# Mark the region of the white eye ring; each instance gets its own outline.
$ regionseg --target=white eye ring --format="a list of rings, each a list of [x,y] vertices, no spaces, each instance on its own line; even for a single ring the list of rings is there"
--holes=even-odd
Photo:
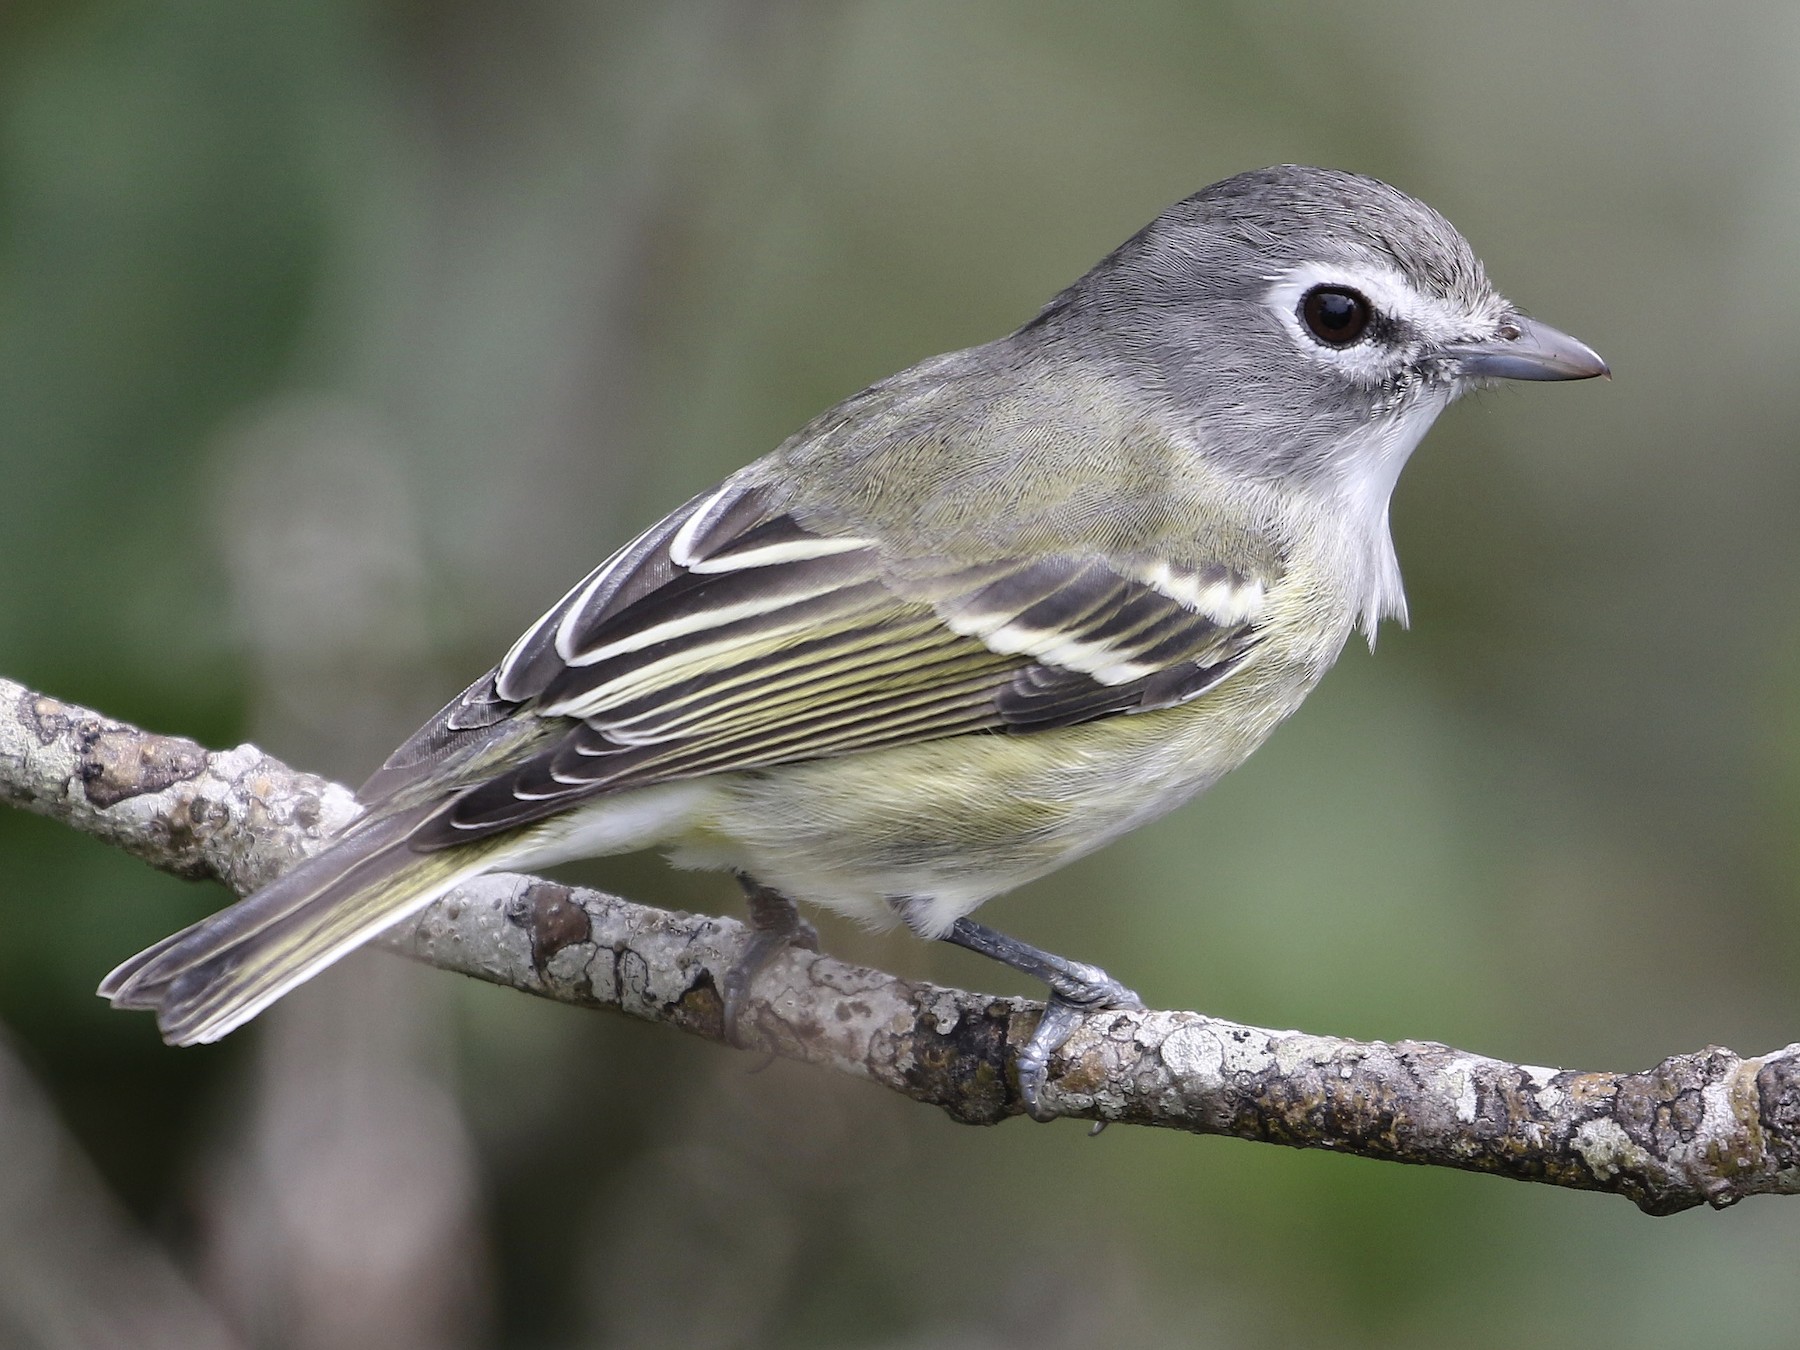
[[[1425,291],[1396,268],[1374,258],[1303,263],[1266,278],[1268,286],[1261,297],[1301,358],[1361,386],[1374,387],[1388,383],[1403,370],[1409,359],[1406,347],[1427,347],[1456,339],[1482,327],[1483,315],[1471,313],[1452,299]],[[1354,341],[1333,343],[1311,326],[1304,311],[1309,296],[1331,292],[1357,295],[1367,302],[1371,320]],[[1408,339],[1402,348],[1372,321],[1381,316],[1391,321]],[[1495,296],[1482,308],[1497,308],[1504,303]]]

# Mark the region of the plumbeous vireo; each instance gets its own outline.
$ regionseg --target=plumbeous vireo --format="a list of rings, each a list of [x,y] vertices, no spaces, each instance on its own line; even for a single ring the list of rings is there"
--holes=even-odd
[[[1347,172],[1284,166],[1234,176],[1171,206],[1008,337],[924,361],[829,408],[777,448],[648,528],[575,586],[485,673],[393,754],[358,794],[366,812],[326,849],[236,905],[154,946],[111,973],[100,990],[121,1007],[154,1009],[170,1043],[212,1042],[330,963],[477,873],[662,846],[679,864],[733,870],[749,891],[756,934],[723,990],[728,1029],[759,961],[802,928],[793,900],[984,952],[1049,983],[1050,1008],[1018,1059],[1022,1096],[1035,1115],[1048,1059],[1086,1009],[1142,1005],[1103,971],[1026,946],[968,918],[980,904],[1166,813],[1238,766],[1300,702],[1336,659],[1350,632],[1406,610],[1387,519],[1396,477],[1433,420],[1461,393],[1495,379],[1574,380],[1608,373],[1592,349],[1522,314],[1493,288],[1469,244],[1441,215],[1387,184]]]

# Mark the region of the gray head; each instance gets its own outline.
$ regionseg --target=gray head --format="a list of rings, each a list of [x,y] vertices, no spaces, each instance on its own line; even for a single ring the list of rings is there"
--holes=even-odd
[[[1172,206],[1056,299],[1022,332],[1128,364],[1192,423],[1202,445],[1246,474],[1325,481],[1385,501],[1402,462],[1434,418],[1459,392],[1492,379],[1575,379],[1608,373],[1600,358],[1579,342],[1526,318],[1494,289],[1466,239],[1438,212],[1379,180],[1335,170],[1280,165],[1223,180]]]
[[[1468,243],[1439,213],[1383,182],[1335,170],[1280,165],[1226,179],[1171,207],[1056,299],[1014,339],[1096,362],[1158,402],[1164,422],[1185,427],[1194,449],[1236,478],[1320,501],[1326,510],[1310,517],[1338,533],[1361,620],[1372,641],[1379,618],[1405,618],[1404,594],[1387,526],[1388,502],[1402,467],[1437,415],[1462,391],[1495,379],[1565,380],[1608,374],[1606,364],[1582,343],[1525,317],[1494,289]]]

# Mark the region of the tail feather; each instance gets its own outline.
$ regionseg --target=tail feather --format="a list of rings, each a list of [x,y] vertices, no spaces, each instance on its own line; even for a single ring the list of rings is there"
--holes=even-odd
[[[117,1007],[155,1010],[165,1040],[173,1046],[216,1041],[319,971],[460,883],[494,866],[494,843],[422,855],[408,847],[408,837],[429,811],[419,809],[363,823],[330,848],[299,865],[235,905],[146,949],[108,975],[98,991]]]
[[[157,999],[145,997],[148,986],[134,978],[137,973],[159,956],[181,942],[202,927],[203,923],[189,926],[161,940],[137,954],[115,969],[104,978],[97,991],[100,996],[109,999],[115,1007],[136,1009],[155,1008]]]

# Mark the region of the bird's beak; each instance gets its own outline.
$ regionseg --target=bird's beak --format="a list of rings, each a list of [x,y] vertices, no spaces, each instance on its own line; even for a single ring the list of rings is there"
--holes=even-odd
[[[1584,379],[1612,375],[1606,362],[1584,343],[1547,325],[1515,315],[1503,322],[1498,336],[1486,340],[1449,344],[1446,354],[1456,362],[1463,378],[1552,381]]]

